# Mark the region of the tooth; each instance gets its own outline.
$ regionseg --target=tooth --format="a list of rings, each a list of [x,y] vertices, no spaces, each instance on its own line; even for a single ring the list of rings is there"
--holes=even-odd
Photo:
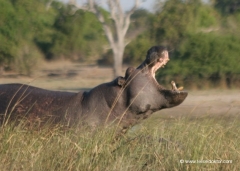
[[[183,91],[183,87],[182,86],[178,88],[177,87],[174,81],[171,81],[172,89],[172,90],[178,92],[179,94],[182,89]]]
[[[183,87],[179,87],[178,89],[174,81],[171,81],[172,89],[172,90],[178,92],[179,94],[182,89],[183,91]]]
[[[174,81],[171,81],[172,89],[172,90],[176,91],[177,89],[176,85]]]
[[[177,89],[180,91],[184,89],[185,88],[182,86]]]

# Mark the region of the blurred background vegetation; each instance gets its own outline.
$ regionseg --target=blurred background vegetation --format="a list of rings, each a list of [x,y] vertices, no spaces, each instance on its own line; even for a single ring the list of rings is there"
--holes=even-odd
[[[190,0],[156,0],[154,12],[150,12],[143,9],[139,9],[131,16],[132,22],[127,37],[128,44],[125,50],[124,57],[124,63],[130,65],[139,65],[145,57],[146,52],[152,45],[164,45],[169,48],[171,61],[164,69],[161,69],[157,76],[159,81],[164,84],[168,84],[172,79],[188,88],[193,88],[197,89],[218,87],[223,88],[235,88],[240,87],[240,0],[218,0],[212,1]],[[90,64],[112,65],[112,54],[106,39],[101,25],[93,14],[80,10],[74,11],[72,6],[60,1],[46,0],[0,0],[0,76],[3,71],[12,70],[30,76],[33,70],[39,65],[41,60],[49,60],[68,59],[74,61],[83,62]]]

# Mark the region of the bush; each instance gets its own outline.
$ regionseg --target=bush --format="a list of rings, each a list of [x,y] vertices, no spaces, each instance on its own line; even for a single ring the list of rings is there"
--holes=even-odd
[[[41,58],[41,54],[36,46],[36,42],[49,42],[50,36],[52,32],[51,25],[54,21],[54,13],[52,10],[47,11],[44,3],[40,1],[28,0],[18,0],[10,1],[0,0],[0,16],[1,14],[0,23],[0,67],[6,65],[11,66],[11,69],[15,69],[21,73],[29,75],[31,74],[31,70],[37,65],[37,59]]]
[[[240,39],[233,35],[221,35],[210,33],[199,33],[190,35],[184,40],[174,52],[171,57],[171,60],[164,70],[159,73],[157,77],[161,82],[168,83],[172,80],[169,79],[175,79],[175,81],[180,81],[180,84],[184,83],[187,87],[193,86],[199,88],[203,88],[208,86],[213,87],[238,87],[240,84],[240,79],[236,79],[240,74],[240,60],[239,56],[240,52]]]
[[[140,35],[134,40],[127,45],[124,54],[124,62],[127,63],[138,65],[144,61],[142,60],[145,60],[147,50],[154,44],[149,38],[148,34],[145,33]]]
[[[24,75],[31,76],[39,65],[39,64],[44,58],[43,56],[36,46],[34,45],[25,44],[23,43],[21,48],[18,49],[18,53],[16,55],[14,59],[14,63],[11,65],[14,65],[10,68],[12,68],[19,73]]]
[[[103,45],[107,43],[101,24],[97,19],[96,16],[89,12],[86,12],[82,10],[77,10],[74,14],[69,6],[64,6],[57,12],[59,12],[55,22],[54,27],[56,31],[53,37],[53,41],[49,50],[47,48],[45,53],[51,54],[47,57],[51,59],[54,58],[58,58],[61,56],[68,59],[84,61],[96,61],[103,53]]]

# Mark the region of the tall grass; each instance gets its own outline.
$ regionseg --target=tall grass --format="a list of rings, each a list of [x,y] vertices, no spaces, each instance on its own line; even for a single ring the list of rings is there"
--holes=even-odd
[[[240,166],[240,120],[236,118],[228,120],[219,118],[215,118],[191,119],[187,118],[173,119],[156,118],[150,119],[146,122],[130,130],[129,133],[116,140],[112,135],[114,129],[101,129],[93,131],[87,131],[70,128],[66,130],[58,126],[53,128],[45,127],[40,130],[29,130],[21,125],[16,126],[6,125],[0,131],[0,171],[10,170],[39,171],[53,170],[64,171],[68,170],[79,171],[89,170],[100,171],[129,171],[148,170],[155,171],[167,170],[171,171],[178,170],[221,170],[225,171],[230,170],[238,170]],[[188,160],[203,160],[207,161],[214,160],[224,161],[228,160],[233,163],[197,163],[187,164]]]

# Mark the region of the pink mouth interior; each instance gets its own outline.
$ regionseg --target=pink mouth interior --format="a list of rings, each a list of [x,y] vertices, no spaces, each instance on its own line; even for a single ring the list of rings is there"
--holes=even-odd
[[[158,69],[163,66],[163,63],[158,62],[152,67],[151,72],[152,76],[155,80],[156,82],[155,74]]]
[[[157,82],[155,76],[156,71],[160,68],[165,66],[169,60],[168,53],[168,51],[165,51],[161,53],[165,56],[161,59],[161,63],[159,58],[157,62],[151,69],[151,74],[155,81]]]

